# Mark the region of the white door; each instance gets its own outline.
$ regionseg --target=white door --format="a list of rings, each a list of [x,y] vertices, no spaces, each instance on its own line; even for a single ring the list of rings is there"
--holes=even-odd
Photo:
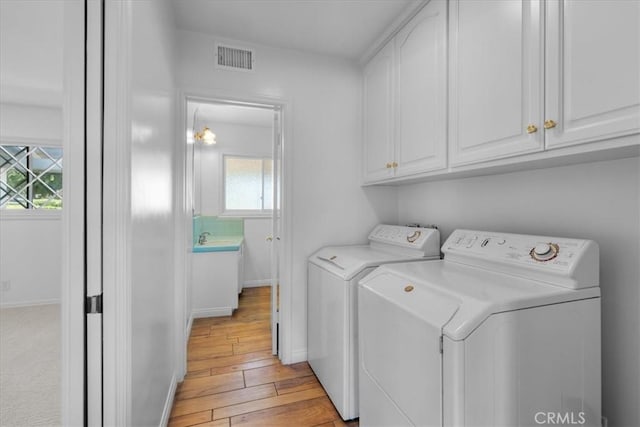
[[[546,18],[546,77],[545,139],[547,148],[551,148],[640,132],[640,2],[623,0],[601,2],[595,1],[562,1],[548,2]]]
[[[364,112],[363,172],[365,182],[372,182],[392,177],[394,172],[393,166],[393,146],[394,78],[394,44],[390,42],[367,64],[364,70],[363,98]]]
[[[397,104],[396,137],[394,161],[397,163],[396,176],[400,176],[446,168],[447,132],[446,98],[447,84],[447,33],[447,3],[443,0],[432,0],[399,32],[395,39],[396,46]]]
[[[86,279],[87,311],[86,318],[86,359],[87,378],[86,387],[87,423],[90,427],[103,425],[102,406],[102,323],[103,319],[102,314],[102,166],[103,128],[103,41],[103,1],[88,1],[86,17],[87,22],[86,81],[86,189]]]
[[[450,164],[455,166],[543,150],[542,113],[542,50],[543,36],[541,4],[538,0],[490,1],[471,1],[451,0],[450,5],[450,55],[449,130]]]
[[[279,354],[279,288],[280,266],[280,247],[282,226],[281,209],[281,189],[283,142],[282,139],[282,112],[280,107],[274,107],[273,142],[273,176],[272,183],[273,187],[272,214],[271,255],[271,322],[272,344],[272,352],[275,356]]]

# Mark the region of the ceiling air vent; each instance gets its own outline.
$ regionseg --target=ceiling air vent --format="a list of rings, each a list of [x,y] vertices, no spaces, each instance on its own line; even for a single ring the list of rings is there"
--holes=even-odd
[[[217,67],[228,69],[251,71],[254,69],[254,53],[252,50],[244,49],[218,44],[216,47],[216,61]]]

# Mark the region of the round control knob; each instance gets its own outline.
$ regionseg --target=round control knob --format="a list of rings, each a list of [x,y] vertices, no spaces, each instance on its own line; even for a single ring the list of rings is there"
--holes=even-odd
[[[544,243],[543,244],[539,244],[533,249],[535,254],[539,256],[543,256],[551,252],[551,245]]]
[[[414,243],[421,235],[421,231],[417,230],[411,234],[407,235],[406,238],[409,243]]]
[[[540,243],[531,249],[530,253],[531,257],[537,261],[548,261],[556,257],[559,251],[558,245],[551,243]]]

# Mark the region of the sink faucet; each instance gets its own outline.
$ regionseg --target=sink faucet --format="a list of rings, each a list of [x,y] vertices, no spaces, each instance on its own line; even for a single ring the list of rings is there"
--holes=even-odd
[[[211,235],[211,233],[206,231],[204,232],[203,232],[199,235],[198,244],[201,245],[207,242],[207,235]]]

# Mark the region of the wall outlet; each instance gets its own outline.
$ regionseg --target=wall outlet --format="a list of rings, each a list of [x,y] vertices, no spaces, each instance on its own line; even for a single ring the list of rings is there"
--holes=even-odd
[[[2,292],[6,292],[11,290],[11,281],[9,280],[5,280],[1,282],[1,288]]]

